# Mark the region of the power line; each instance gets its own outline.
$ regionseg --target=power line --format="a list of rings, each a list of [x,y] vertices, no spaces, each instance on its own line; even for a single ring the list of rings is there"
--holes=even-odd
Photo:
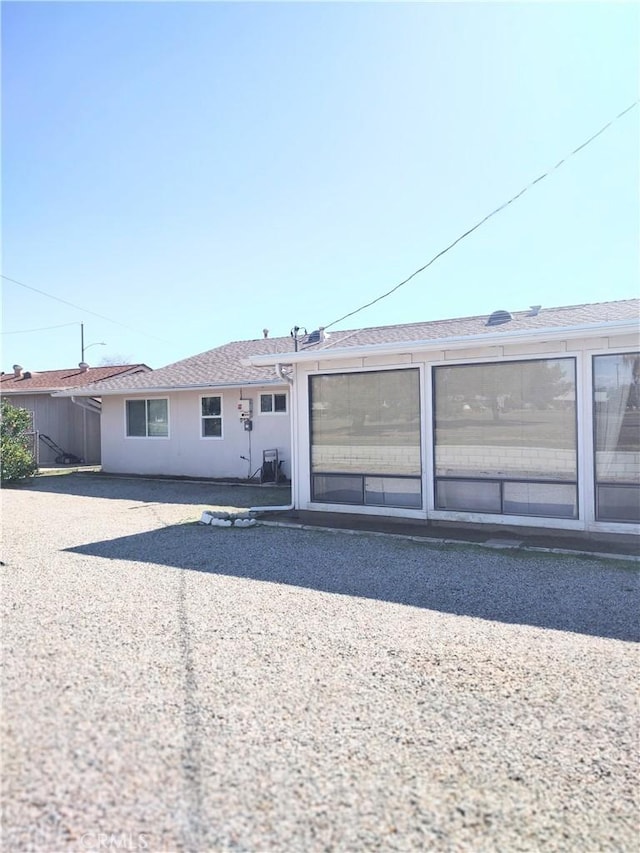
[[[25,334],[26,333],[36,332],[60,328],[67,327],[75,325],[80,325],[80,322],[73,322],[69,323],[52,326],[46,327],[41,327],[36,329],[22,330],[6,332],[0,332],[1,336],[2,335]]]
[[[418,275],[425,270],[462,240],[480,227],[489,219],[507,207],[523,195],[526,191],[549,175],[603,133],[615,122],[621,118],[640,102],[636,101],[609,121],[594,134],[563,158],[554,166],[527,185],[514,196],[487,215],[481,220],[462,234],[449,245],[434,256],[425,264],[391,289],[362,306],[344,315],[328,324],[323,328],[327,329],[375,304],[391,295]]]
[[[171,343],[169,341],[139,330],[101,314],[95,312],[53,295],[42,290],[26,284],[1,273],[0,277],[15,284],[38,293],[56,301],[60,302],[83,312],[97,317],[104,320],[135,332],[165,343]]]

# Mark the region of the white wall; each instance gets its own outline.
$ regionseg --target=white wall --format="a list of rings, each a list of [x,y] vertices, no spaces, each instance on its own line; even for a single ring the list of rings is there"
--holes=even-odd
[[[102,398],[102,469],[110,473],[121,473],[222,478],[246,478],[262,466],[262,450],[277,449],[282,463],[281,472],[290,478],[290,414],[260,414],[260,393],[287,393],[287,409],[291,406],[288,386],[252,386],[246,389],[181,391],[165,394],[141,394],[122,396],[107,396]],[[165,398],[169,400],[169,438],[130,438],[125,436],[125,399]],[[201,438],[201,396],[222,396],[222,438]],[[240,397],[253,400],[253,431],[245,431],[239,417],[237,406]]]

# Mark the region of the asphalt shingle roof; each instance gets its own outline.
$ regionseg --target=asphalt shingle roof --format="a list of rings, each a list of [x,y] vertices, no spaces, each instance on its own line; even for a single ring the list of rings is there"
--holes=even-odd
[[[100,367],[91,367],[83,371],[78,368],[73,368],[33,372],[23,371],[21,377],[16,377],[13,371],[9,373],[2,373],[0,380],[0,390],[2,394],[19,393],[44,393],[85,386],[89,383],[101,382],[125,374],[137,375],[137,371],[150,371],[146,364],[135,364],[133,365],[115,365]]]
[[[310,343],[305,339],[299,342],[299,351],[325,352],[337,348],[417,341],[433,340],[511,332],[594,325],[606,322],[639,320],[640,314],[640,299],[553,308],[512,312],[512,319],[501,325],[487,325],[488,315],[341,331],[331,331],[324,341]],[[260,355],[283,354],[282,362],[286,364],[286,354],[291,354],[294,349],[291,336],[275,338],[264,338],[232,342],[143,374],[112,379],[100,383],[101,389],[112,393],[161,389],[220,386],[265,383],[281,383],[275,376],[272,367],[245,366],[246,359]]]
[[[526,331],[589,325],[622,320],[637,320],[640,316],[640,298],[620,301],[588,304],[545,309],[511,312],[512,320],[500,325],[488,325],[488,315],[388,326],[371,327],[348,332],[340,332],[330,336],[328,347],[360,346],[409,341],[418,341],[506,332]]]

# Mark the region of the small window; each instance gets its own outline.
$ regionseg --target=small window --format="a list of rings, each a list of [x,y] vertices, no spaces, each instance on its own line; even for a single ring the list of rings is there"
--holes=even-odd
[[[168,399],[152,399],[148,400],[126,400],[126,437],[168,437]]]
[[[201,436],[204,438],[222,438],[222,398],[218,396],[201,397]]]
[[[283,393],[281,394],[275,393],[277,394],[260,394],[260,413],[286,413],[287,409],[287,395]]]

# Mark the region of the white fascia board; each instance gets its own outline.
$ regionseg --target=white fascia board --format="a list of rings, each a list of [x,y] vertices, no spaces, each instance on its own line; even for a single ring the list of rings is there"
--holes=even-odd
[[[100,390],[96,388],[90,389],[68,389],[51,395],[58,397],[94,397],[98,399],[107,396],[128,396],[136,394],[165,394],[184,391],[194,391],[205,389],[217,390],[222,389],[240,389],[252,386],[279,386],[286,387],[280,379],[266,379],[262,380],[249,380],[244,382],[222,383],[201,383],[190,385],[168,386],[150,386],[142,388],[136,387]]]
[[[60,393],[52,389],[40,389],[26,390],[28,391],[8,389],[9,390],[2,390],[1,395],[3,397],[22,396],[43,395],[58,396]]]
[[[422,352],[468,348],[480,345],[493,346],[507,343],[512,344],[540,341],[566,340],[614,334],[637,334],[640,329],[638,321],[623,320],[568,327],[553,327],[522,331],[503,331],[499,333],[486,333],[442,338],[364,345],[331,349],[316,349],[311,351],[252,356],[245,361],[248,366],[265,366],[279,363],[288,364],[359,357],[375,354],[405,354],[409,352]]]

